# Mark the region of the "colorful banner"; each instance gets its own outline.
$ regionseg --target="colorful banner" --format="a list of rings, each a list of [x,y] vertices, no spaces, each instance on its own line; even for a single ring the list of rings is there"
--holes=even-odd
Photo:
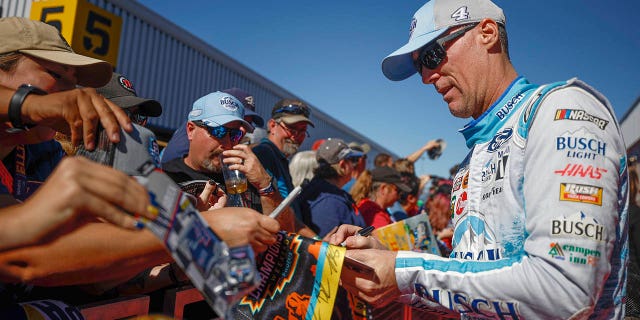
[[[257,289],[247,295],[239,302],[234,311],[233,319],[329,319],[332,313],[336,295],[345,252],[345,248],[331,245],[325,242],[318,241],[293,234],[288,234],[282,231],[277,235],[278,241],[267,250],[260,258],[258,268],[261,278],[261,282]]]

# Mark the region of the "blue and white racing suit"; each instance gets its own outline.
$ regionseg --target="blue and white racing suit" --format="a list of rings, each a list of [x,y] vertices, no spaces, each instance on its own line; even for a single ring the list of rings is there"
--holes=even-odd
[[[395,271],[402,302],[439,314],[461,314],[462,318],[541,319],[621,318],[623,314],[628,249],[627,238],[627,201],[628,193],[625,146],[614,114],[607,100],[592,88],[575,79],[545,86],[536,86],[521,77],[516,79],[497,101],[480,117],[461,130],[471,151],[462,163],[454,181],[451,203],[452,217],[455,227],[451,260],[426,253],[398,252]]]

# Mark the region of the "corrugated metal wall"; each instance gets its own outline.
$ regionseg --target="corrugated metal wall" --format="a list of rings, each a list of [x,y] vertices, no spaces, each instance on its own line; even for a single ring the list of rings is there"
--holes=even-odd
[[[238,62],[134,0],[87,0],[92,3],[110,12],[120,16],[123,20],[117,70],[132,80],[139,94],[156,99],[163,104],[163,116],[150,120],[150,126],[159,131],[173,130],[184,122],[194,100],[210,92],[232,87],[239,87],[253,94],[259,114],[268,120],[273,105],[282,98],[295,98],[305,101],[303,97],[298,97]],[[320,111],[318,107],[310,105],[313,109],[312,119],[317,127],[308,129],[312,137],[306,140],[302,148],[307,150],[316,139],[330,137],[338,137],[348,141],[368,142],[371,146],[373,155],[380,152],[393,153],[348,127],[331,116]],[[31,0],[0,0],[2,16],[29,16]]]

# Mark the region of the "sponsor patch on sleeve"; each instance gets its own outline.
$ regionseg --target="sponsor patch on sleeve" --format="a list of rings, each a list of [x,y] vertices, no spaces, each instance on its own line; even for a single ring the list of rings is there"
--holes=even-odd
[[[603,119],[592,115],[581,109],[557,109],[555,114],[554,121],[562,120],[585,121],[590,122],[594,124],[603,131],[609,123],[609,121]]]
[[[569,183],[560,183],[560,190],[559,201],[565,201],[578,202],[592,204],[602,206],[602,194],[603,190],[601,187],[581,184]]]

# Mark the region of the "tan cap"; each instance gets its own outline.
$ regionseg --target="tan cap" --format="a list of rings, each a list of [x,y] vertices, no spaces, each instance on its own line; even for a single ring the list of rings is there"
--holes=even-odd
[[[15,52],[19,52],[27,55],[65,65],[75,67],[79,85],[90,87],[100,87],[106,85],[111,78],[112,70],[112,66],[107,62],[74,53],[72,49],[55,27],[49,25],[42,22],[19,17],[8,17],[0,19],[0,54]]]
[[[272,119],[281,119],[285,124],[290,125],[300,122],[305,122],[314,127],[315,127],[314,123],[310,120],[311,112],[310,108],[306,105],[300,102],[283,105],[283,101],[296,101],[283,99],[274,106],[272,110]]]

